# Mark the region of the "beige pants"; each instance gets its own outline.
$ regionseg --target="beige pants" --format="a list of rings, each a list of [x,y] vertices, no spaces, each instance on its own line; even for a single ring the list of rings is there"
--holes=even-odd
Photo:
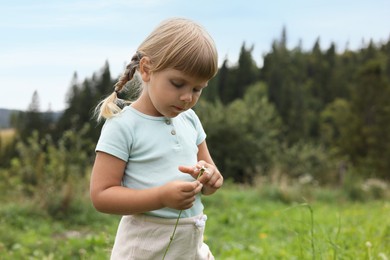
[[[165,251],[167,247],[177,219],[169,219],[159,218],[143,215],[131,215],[122,217],[118,229],[114,245],[111,256],[111,260],[121,260],[125,259],[132,260],[162,260]],[[165,258],[167,260],[213,260],[214,258],[207,245],[203,243],[204,221],[202,226],[202,219],[204,219],[204,215],[193,217],[180,219],[176,231],[175,235]]]

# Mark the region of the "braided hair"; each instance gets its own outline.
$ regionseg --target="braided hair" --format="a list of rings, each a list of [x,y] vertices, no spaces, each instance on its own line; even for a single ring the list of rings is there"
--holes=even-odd
[[[95,110],[95,114],[99,122],[103,118],[108,118],[120,112],[124,106],[132,102],[117,98],[120,93],[124,88],[127,82],[131,81],[133,79],[136,72],[139,66],[139,63],[143,56],[138,50],[131,59],[130,63],[126,66],[125,70],[118,80],[114,86],[114,92],[109,96],[105,99],[99,103]]]
[[[133,56],[130,63],[127,65],[125,70],[121,77],[120,77],[118,81],[114,86],[114,92],[117,94],[119,94],[121,90],[122,90],[126,83],[132,79],[133,79],[134,75],[136,71],[139,66],[139,63],[141,59],[143,56],[138,50]]]

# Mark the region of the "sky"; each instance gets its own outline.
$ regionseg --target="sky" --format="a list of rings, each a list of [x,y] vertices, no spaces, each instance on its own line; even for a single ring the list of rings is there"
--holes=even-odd
[[[112,77],[118,77],[122,72],[124,67],[145,37],[164,19],[172,17],[183,17],[191,19],[203,25],[215,40],[219,54],[220,64],[226,57],[232,65],[236,64],[242,44],[254,47],[252,54],[257,64],[261,67],[263,55],[270,52],[272,41],[279,39],[283,28],[286,27],[288,47],[295,48],[300,41],[303,49],[310,50],[318,38],[323,51],[327,49],[333,41],[336,45],[337,52],[342,52],[346,49],[357,50],[365,46],[371,40],[377,44],[387,42],[390,38],[390,0],[384,0],[210,0],[185,1],[181,0],[56,0],[0,0],[0,108],[26,110],[31,101],[34,90],[38,92],[41,110],[59,111],[66,108],[66,96],[75,71],[80,82],[100,71],[108,60]]]

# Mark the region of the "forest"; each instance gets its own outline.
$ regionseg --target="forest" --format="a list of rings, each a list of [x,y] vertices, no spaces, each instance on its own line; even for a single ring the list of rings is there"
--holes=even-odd
[[[287,35],[284,29],[279,39],[274,41],[269,51],[261,57],[253,57],[253,47],[243,43],[236,64],[225,58],[216,77],[210,81],[195,109],[207,134],[208,146],[215,162],[226,180],[227,190],[205,203],[215,205],[211,210],[220,221],[215,223],[213,232],[226,232],[219,225],[234,227],[234,223],[240,223],[244,211],[254,216],[246,220],[256,226],[258,214],[276,220],[268,227],[282,237],[291,236],[293,242],[285,241],[287,251],[279,251],[280,239],[271,240],[266,232],[238,226],[233,233],[219,234],[227,239],[209,242],[217,248],[217,256],[230,257],[247,254],[248,258],[268,255],[297,256],[306,259],[344,254],[348,258],[371,254],[371,243],[361,250],[360,246],[365,237],[351,236],[355,226],[335,232],[333,223],[321,238],[316,237],[314,215],[310,200],[326,201],[318,211],[336,211],[334,202],[378,200],[389,198],[388,185],[390,174],[390,42],[363,42],[360,49],[338,51],[334,43],[325,47],[321,46],[319,37],[310,50],[304,50],[299,44],[293,48],[287,48]],[[11,129],[0,129],[0,181],[1,197],[0,253],[10,258],[35,255],[32,259],[52,259],[54,251],[66,258],[81,259],[87,254],[105,259],[114,235],[113,227],[118,223],[101,216],[93,210],[88,199],[88,182],[95,154],[94,150],[103,123],[98,123],[94,117],[94,107],[106,96],[112,93],[117,78],[111,75],[108,61],[89,78],[79,79],[75,71],[68,90],[66,109],[60,113],[41,111],[38,92],[34,92],[27,110],[13,113],[10,120]],[[385,244],[390,240],[389,226],[382,220],[371,221],[362,214],[367,210],[346,205],[341,211],[347,214],[359,214],[370,237],[375,237],[378,246],[372,250],[380,254],[387,251]],[[311,220],[309,228],[296,221],[298,233],[289,231],[288,220],[282,233],[279,218],[267,214],[284,211],[285,204],[301,202],[306,202],[296,209],[310,210]],[[376,216],[386,216],[390,205],[375,204]],[[130,84],[120,99],[132,99],[134,95]],[[76,228],[78,237],[69,238],[69,227]],[[242,210],[225,213],[232,203]],[[306,245],[304,236],[310,236],[311,245]],[[238,234],[242,235],[242,244],[235,240]],[[339,232],[346,240],[337,242]],[[29,219],[31,215],[37,221],[33,224]],[[298,212],[292,216],[298,218],[303,215]],[[269,248],[263,251],[266,240]],[[292,238],[300,235],[298,242]],[[217,207],[222,202],[224,209]],[[270,208],[271,213],[262,210]]]
[[[321,48],[319,38],[311,49],[305,52],[300,45],[288,50],[286,33],[284,29],[280,39],[273,42],[271,50],[262,57],[263,66],[259,68],[252,54],[254,46],[242,45],[237,64],[232,65],[225,59],[216,77],[211,80],[195,109],[201,119],[208,136],[207,140],[216,163],[225,177],[240,183],[251,183],[258,175],[267,176],[277,173],[292,178],[309,177],[321,184],[339,184],[349,177],[389,179],[390,165],[390,90],[390,43],[375,43],[371,41],[355,51],[346,49],[341,53],[336,52],[336,47],[333,43],[326,49]],[[84,166],[92,164],[94,147],[99,135],[101,126],[93,117],[93,110],[101,99],[110,93],[117,79],[112,77],[108,62],[90,78],[80,80],[75,72],[67,97],[67,107],[61,115],[39,111],[39,93],[35,92],[27,111],[13,114],[10,125],[17,131],[13,141],[0,143],[1,168],[13,170],[16,164],[23,165],[21,155],[33,142],[46,143],[41,149],[44,154],[51,145],[58,150],[62,142],[71,142],[63,147],[68,152],[78,148],[66,137],[76,133],[81,154],[85,154]],[[131,88],[122,98],[131,98]],[[80,161],[70,155],[72,161]],[[39,173],[30,173],[32,178]]]

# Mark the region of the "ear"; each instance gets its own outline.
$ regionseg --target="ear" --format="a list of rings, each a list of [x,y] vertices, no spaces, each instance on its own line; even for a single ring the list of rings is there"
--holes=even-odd
[[[151,73],[150,69],[150,65],[151,63],[149,58],[148,57],[144,57],[140,60],[139,65],[139,70],[143,81],[145,82],[149,82],[150,80]]]

